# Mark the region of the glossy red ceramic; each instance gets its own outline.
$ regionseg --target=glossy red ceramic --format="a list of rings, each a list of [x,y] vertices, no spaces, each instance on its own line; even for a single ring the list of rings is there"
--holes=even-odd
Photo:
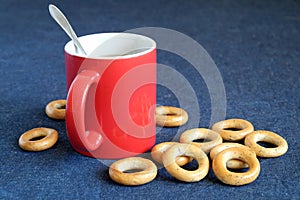
[[[73,148],[79,153],[96,158],[111,159],[121,158],[135,155],[143,153],[148,150],[154,145],[156,136],[155,116],[156,96],[156,46],[154,41],[147,37],[139,35],[126,33],[103,33],[85,36],[79,39],[88,53],[88,56],[82,56],[76,53],[71,42],[67,43],[65,47],[66,73],[68,92],[66,112],[66,125],[68,137]]]

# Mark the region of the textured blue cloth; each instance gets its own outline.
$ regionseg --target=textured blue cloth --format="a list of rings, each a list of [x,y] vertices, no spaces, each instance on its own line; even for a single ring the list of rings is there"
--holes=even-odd
[[[211,1],[194,0],[190,1],[178,0],[126,1],[116,0],[112,1],[104,0],[36,1],[32,0],[20,1],[13,0],[7,1],[1,0],[0,5],[0,84],[0,159],[0,199],[160,199],[299,199],[300,193],[299,131],[300,67],[300,2],[296,0],[238,1],[231,0]],[[196,183],[183,183],[172,178],[165,169],[160,168],[156,179],[148,184],[136,187],[121,186],[113,182],[108,175],[108,161],[102,161],[80,155],[71,148],[66,133],[64,122],[52,120],[45,115],[44,108],[49,101],[66,97],[65,76],[63,46],[69,39],[48,14],[48,3],[53,3],[60,7],[68,17],[79,35],[100,32],[122,31],[142,27],[162,27],[178,31],[192,38],[203,46],[214,60],[222,77],[226,93],[226,118],[242,118],[251,121],[255,128],[273,131],[286,138],[289,145],[289,151],[282,157],[269,159],[259,159],[261,163],[261,173],[256,181],[246,186],[234,187],[223,184],[215,177],[212,171],[202,180]],[[185,59],[161,49],[158,53],[158,62],[169,66],[183,74],[195,91],[201,113],[198,127],[208,127],[210,123],[211,108],[210,95],[202,77],[193,72],[192,66]],[[33,153],[21,150],[18,146],[18,138],[24,131],[41,126],[55,128],[59,133],[59,140],[54,147],[46,151]],[[157,103],[161,105],[180,105],[173,93],[166,87],[158,86]],[[177,128],[165,128],[157,133],[157,142],[174,140]],[[161,77],[157,77],[176,82],[173,77]],[[200,113],[189,113],[191,117]]]

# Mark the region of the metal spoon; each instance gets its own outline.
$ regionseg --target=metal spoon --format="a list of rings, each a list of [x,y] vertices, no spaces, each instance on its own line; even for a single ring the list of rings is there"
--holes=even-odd
[[[73,29],[67,19],[61,11],[55,6],[51,4],[49,6],[49,10],[50,14],[54,20],[58,23],[65,32],[72,40],[75,46],[75,50],[78,54],[78,48],[82,54],[87,55],[79,41],[78,38],[75,33]]]

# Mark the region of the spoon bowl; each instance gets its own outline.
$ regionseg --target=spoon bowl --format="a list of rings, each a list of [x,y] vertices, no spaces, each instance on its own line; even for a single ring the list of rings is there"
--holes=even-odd
[[[60,26],[65,32],[72,40],[74,44],[76,53],[77,52],[78,54],[79,52],[83,54],[83,55],[87,55],[80,42],[79,41],[77,36],[74,31],[72,27],[63,13],[55,6],[51,4],[49,6],[49,12],[52,17]]]

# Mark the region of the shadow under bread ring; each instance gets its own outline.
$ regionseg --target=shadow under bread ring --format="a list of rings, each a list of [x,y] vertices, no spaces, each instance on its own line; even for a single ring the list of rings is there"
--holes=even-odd
[[[65,106],[66,108],[66,100],[54,100],[47,104],[45,111],[48,117],[53,118],[51,119],[63,120],[65,119],[65,115],[66,111]]]
[[[132,186],[137,185],[141,185],[147,183],[151,181],[156,177],[157,173],[157,168],[155,164],[150,160],[144,158],[138,157],[128,157],[130,158],[125,158],[117,161],[112,164],[109,169],[109,174],[112,180],[113,180],[118,183],[125,185],[130,185]],[[136,171],[134,172],[129,172],[131,171]]]
[[[244,148],[236,147],[232,147],[220,152],[213,160],[212,164],[212,168],[214,173],[219,180],[226,184],[238,186],[248,184],[254,181],[258,176],[260,172],[260,164],[257,158],[256,159],[256,155],[253,151],[247,150]],[[249,168],[248,171],[242,173],[229,171],[227,168],[227,162],[233,159],[237,159],[242,161],[248,164]]]
[[[186,182],[195,182],[199,181],[205,177],[208,173],[209,169],[209,161],[207,155],[199,148],[192,144],[184,144],[178,143],[169,148],[163,155],[162,161],[164,166],[170,175],[171,175],[177,179]],[[176,163],[176,158],[179,156],[186,156],[191,157],[198,162],[198,168],[195,170],[189,171],[191,170],[186,170],[181,167]]]
[[[158,106],[160,107],[156,107],[156,124],[160,126],[167,127],[173,127],[180,126],[184,124],[188,121],[188,115],[186,111],[180,108],[169,106]]]
[[[30,151],[40,151],[45,150],[51,147],[57,142],[58,138],[58,134],[56,130],[48,128],[44,128],[42,127],[40,128],[35,128],[28,131],[22,134],[19,139],[19,145],[23,150]]]
[[[260,157],[278,157],[286,153],[288,149],[288,145],[285,139],[273,132],[262,130],[257,130],[246,136],[244,144],[249,147]],[[256,142],[266,142],[274,145],[277,147],[271,148],[267,148],[260,145]]]
[[[213,125],[211,129],[217,132],[221,135],[224,140],[231,141],[236,141],[244,139],[246,135],[247,135],[254,131],[254,128],[252,124],[248,121],[241,119],[228,119],[216,123]]]

